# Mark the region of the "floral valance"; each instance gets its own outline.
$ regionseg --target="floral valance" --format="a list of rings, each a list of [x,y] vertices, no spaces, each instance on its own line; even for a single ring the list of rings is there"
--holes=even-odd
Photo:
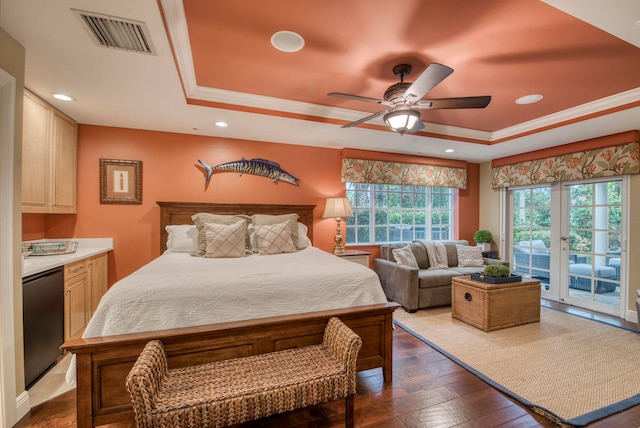
[[[342,158],[342,181],[356,183],[386,184],[465,189],[467,184],[467,172],[465,168],[450,167],[430,165],[413,164],[385,161]]]
[[[640,172],[640,143],[635,142],[628,144],[594,149],[581,152],[550,157],[507,165],[492,168],[492,187],[496,188],[543,183],[630,174],[636,174]]]

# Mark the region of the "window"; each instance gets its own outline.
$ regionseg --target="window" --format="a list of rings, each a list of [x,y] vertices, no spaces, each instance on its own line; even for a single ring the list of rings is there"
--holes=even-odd
[[[417,239],[433,239],[438,240],[453,239],[453,205],[454,189],[378,184],[346,183],[346,193],[355,216],[347,219],[346,226],[346,244],[373,244],[395,242],[407,242]]]

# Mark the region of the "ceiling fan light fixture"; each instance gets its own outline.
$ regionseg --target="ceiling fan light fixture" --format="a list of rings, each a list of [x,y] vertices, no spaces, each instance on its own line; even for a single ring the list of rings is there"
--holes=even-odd
[[[406,132],[412,130],[416,124],[420,119],[420,113],[417,111],[409,109],[403,109],[390,112],[384,115],[383,119],[392,130],[401,134],[402,135]]]

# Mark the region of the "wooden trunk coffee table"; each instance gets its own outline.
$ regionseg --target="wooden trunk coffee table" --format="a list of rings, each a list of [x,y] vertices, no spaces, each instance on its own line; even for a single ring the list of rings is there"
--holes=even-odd
[[[468,276],[452,278],[452,317],[478,328],[486,332],[540,321],[540,298],[541,294],[540,281],[527,279],[519,282],[500,284],[494,284],[473,280]]]

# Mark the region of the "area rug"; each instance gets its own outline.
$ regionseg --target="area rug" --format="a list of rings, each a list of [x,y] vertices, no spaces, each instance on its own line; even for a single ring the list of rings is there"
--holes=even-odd
[[[540,322],[494,331],[488,333],[452,318],[450,308],[421,310],[411,315],[400,309],[394,313],[396,323],[498,389],[553,420],[567,426],[582,426],[640,403],[640,334],[594,321],[542,307]]]

